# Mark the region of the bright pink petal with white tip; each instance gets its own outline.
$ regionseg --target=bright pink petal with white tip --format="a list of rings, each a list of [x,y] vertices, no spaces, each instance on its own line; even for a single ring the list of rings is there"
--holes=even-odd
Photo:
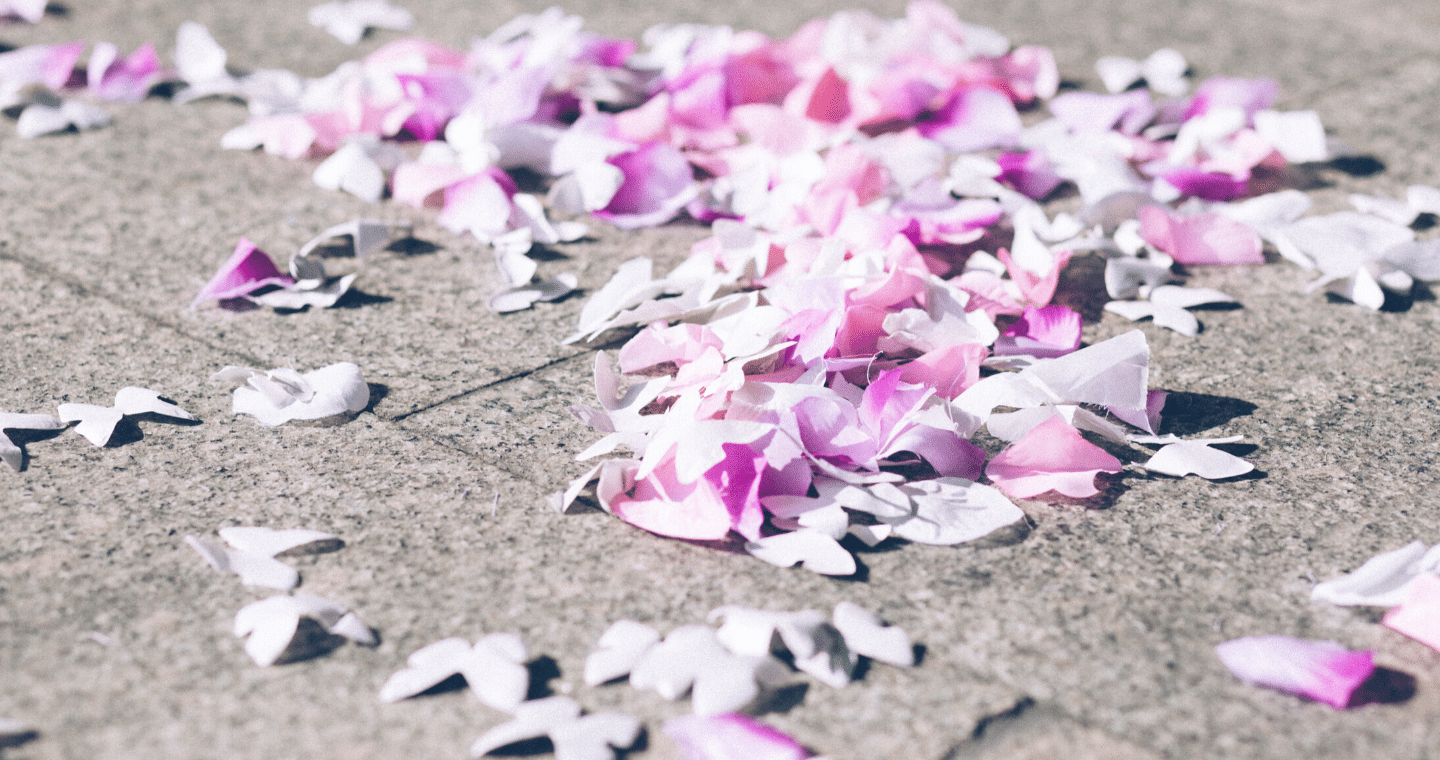
[[[792,738],[747,716],[737,713],[730,713],[710,717],[684,716],[665,721],[662,730],[680,746],[687,760],[803,760],[814,756]]]
[[[1053,490],[1073,498],[1087,498],[1100,492],[1094,485],[1095,476],[1101,472],[1118,472],[1123,468],[1117,459],[1086,440],[1060,416],[1055,416],[1035,427],[1019,441],[992,459],[985,473],[998,488],[1015,498],[1028,498]]]
[[[254,243],[242,236],[231,256],[221,267],[195,298],[191,308],[205,300],[223,300],[236,298],[268,285],[292,285],[294,280],[280,272],[268,254],[256,248]]]
[[[1353,693],[1374,672],[1373,651],[1352,651],[1332,641],[1313,641],[1273,635],[1239,638],[1216,646],[1216,653],[1229,671],[1243,681],[1320,701],[1340,710],[1348,706]]]

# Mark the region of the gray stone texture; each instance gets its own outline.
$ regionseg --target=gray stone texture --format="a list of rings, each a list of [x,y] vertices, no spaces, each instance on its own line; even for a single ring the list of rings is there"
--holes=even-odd
[[[1206,330],[1190,339],[1143,324],[1154,353],[1152,386],[1173,391],[1170,427],[1179,434],[1245,434],[1260,474],[1226,483],[1148,476],[1132,465],[1102,504],[1023,503],[1035,527],[1022,538],[948,548],[901,545],[863,554],[864,581],[829,579],[643,533],[597,512],[557,516],[544,499],[584,469],[572,456],[595,437],[564,410],[590,399],[591,348],[560,346],[583,302],[576,298],[501,317],[482,306],[496,278],[488,251],[435,225],[434,215],[386,202],[374,207],[310,184],[312,163],[218,149],[219,136],[244,119],[244,107],[219,101],[179,106],[157,99],[111,109],[112,128],[26,141],[0,122],[0,407],[51,414],[60,402],[108,403],[122,385],[153,387],[200,417],[200,426],[142,420],[117,447],[96,448],[72,432],[27,438],[28,469],[0,472],[0,715],[30,722],[41,735],[4,758],[461,758],[473,739],[504,716],[458,691],[380,706],[375,692],[412,650],[442,637],[522,633],[553,691],[573,694],[589,709],[626,709],[649,724],[648,757],[677,757],[658,725],[687,708],[623,686],[584,687],[583,659],[608,624],[626,616],[669,630],[724,604],[800,610],[851,600],[908,629],[926,653],[913,671],[878,665],[844,691],[812,683],[797,706],[765,718],[831,758],[1428,758],[1440,747],[1440,654],[1377,625],[1378,614],[1310,603],[1309,586],[1414,539],[1440,541],[1435,495],[1440,308],[1432,297],[1380,314],[1304,292],[1309,275],[1286,263],[1194,272],[1193,283],[1232,292],[1245,307],[1200,314]],[[1439,6],[1432,2],[979,0],[958,6],[963,18],[1054,49],[1064,77],[1095,87],[1094,58],[1174,46],[1204,75],[1267,76],[1282,82],[1284,108],[1315,108],[1335,136],[1386,165],[1366,178],[1321,169],[1311,177],[1318,210],[1340,210],[1348,191],[1400,194],[1408,183],[1440,184]],[[343,536],[343,551],[295,559],[307,589],[351,605],[384,639],[376,650],[347,645],[309,661],[257,669],[229,631],[237,608],[264,595],[206,567],[180,539],[228,525],[319,528]],[[382,31],[350,49],[304,23],[304,3],[75,0],[37,26],[0,25],[0,43],[113,40],[124,51],[153,40],[167,59],[181,20],[207,23],[237,67],[284,67],[315,77],[396,37]],[[280,258],[322,228],[358,215],[410,222],[434,250],[331,261],[361,274],[351,307],[290,314],[189,309],[190,300],[243,234]],[[1414,698],[1342,712],[1236,682],[1211,652],[1217,642],[1252,634],[1286,634],[1376,649],[1380,664],[1416,678]],[[372,407],[345,425],[266,428],[230,413],[228,390],[207,381],[224,364],[309,367],[353,360],[372,384]],[[658,22],[705,21],[781,34],[849,4],[586,1],[567,5],[597,31],[631,36]],[[673,265],[705,231],[689,225],[625,234],[596,222],[591,240],[560,246],[541,272],[577,271],[592,290],[624,259],[646,254]],[[414,33],[456,46],[539,4],[403,0],[420,22]],[[1091,342],[1131,328],[1109,314],[1086,328]],[[867,3],[879,15],[899,15],[901,2]]]

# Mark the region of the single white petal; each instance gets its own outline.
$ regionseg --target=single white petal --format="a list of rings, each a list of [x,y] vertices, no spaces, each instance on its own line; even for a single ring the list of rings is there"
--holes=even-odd
[[[662,698],[672,701],[679,699],[690,689],[699,673],[730,661],[734,656],[720,644],[713,629],[706,626],[690,625],[676,628],[660,643],[649,649],[632,670],[629,679],[632,686],[638,689],[654,689]]]
[[[844,637],[845,642],[851,651],[878,661],[903,667],[914,666],[914,649],[910,638],[904,629],[897,626],[883,626],[877,616],[849,601],[843,601],[837,604],[832,617],[835,627]]]
[[[756,541],[745,543],[746,551],[765,562],[780,567],[790,567],[798,563],[805,569],[821,574],[836,576],[846,576],[854,574],[857,566],[853,555],[841,546],[835,538],[823,531],[806,528],[800,530],[763,537]]]
[[[123,419],[123,413],[118,409],[88,404],[67,403],[59,406],[58,417],[65,422],[80,422],[74,430],[92,442],[95,446],[105,446],[109,441],[117,424]]]
[[[1249,462],[1198,441],[1187,441],[1163,446],[1144,466],[1148,470],[1178,477],[1195,474],[1207,479],[1222,479],[1245,474],[1253,470],[1254,466]]]
[[[1312,590],[1311,599],[1344,606],[1362,606],[1393,607],[1402,604],[1408,595],[1411,583],[1422,574],[1436,572],[1440,567],[1440,549],[1427,549],[1423,542],[1415,541],[1399,549],[1379,554],[1369,559],[1359,568],[1346,575],[1317,584]]]
[[[299,554],[320,553],[337,550],[343,545],[336,535],[320,531],[301,529],[277,530],[265,527],[226,527],[218,530],[219,536],[235,549],[272,557],[283,554]]]
[[[150,413],[192,421],[196,418],[175,404],[164,401],[158,392],[149,389],[134,387],[126,387],[117,392],[114,407],[126,416]]]
[[[523,663],[526,655],[524,644],[515,634],[493,634],[478,641],[469,657],[463,660],[459,669],[473,692],[487,705],[506,712],[513,712],[524,701],[529,687],[529,672]]]
[[[1222,292],[1209,288],[1163,285],[1155,288],[1151,293],[1150,299],[1153,303],[1187,309],[1201,305],[1215,303],[1234,303],[1236,299]]]
[[[1123,92],[1142,77],[1142,66],[1140,62],[1134,59],[1120,56],[1103,56],[1095,62],[1096,69],[1107,91],[1111,93],[1118,93]]]
[[[1362,306],[1378,311],[1383,305],[1385,296],[1379,284],[1366,268],[1362,267],[1355,270],[1350,276],[1332,281],[1326,288],[1327,291],[1333,293]]]
[[[1133,321],[1153,317],[1155,313],[1155,305],[1147,301],[1127,301],[1117,300],[1108,302],[1103,306],[1104,311],[1114,313]]]
[[[274,663],[288,647],[297,631],[300,615],[291,598],[283,594],[246,605],[238,612],[235,621],[235,636],[240,637],[248,636],[244,647],[246,652],[258,666],[266,667]]]
[[[175,57],[177,68],[182,79],[188,82],[198,82],[227,76],[226,67],[227,53],[213,38],[206,27],[193,21],[185,21],[178,27]]]
[[[554,696],[527,702],[515,709],[515,719],[494,727],[481,736],[470,748],[470,756],[480,757],[496,749],[515,743],[547,735],[553,727],[577,720],[582,712],[579,703],[566,696]]]
[[[951,545],[980,538],[1025,518],[1024,512],[996,488],[955,477],[946,477],[932,480],[914,482],[900,487],[910,494],[916,509],[913,517],[902,522],[891,521],[895,535],[919,543],[938,545]]]
[[[1200,326],[1198,320],[1194,315],[1182,308],[1163,304],[1156,304],[1152,303],[1154,307],[1153,320],[1156,325],[1167,328],[1184,335],[1192,337],[1198,334]]]
[[[1141,410],[1146,408],[1149,350],[1143,331],[1134,330],[1058,358],[1042,361],[1018,373],[1025,379],[1039,382],[1040,387],[1046,388],[1060,400],[1073,403],[1085,403]]]
[[[642,725],[635,717],[620,713],[607,712],[588,715],[552,726],[548,732],[553,745],[556,760],[614,760],[615,754],[611,747],[623,749],[631,747],[638,740]]]
[[[661,637],[654,628],[632,620],[620,620],[610,626],[600,638],[596,650],[587,657],[584,672],[585,684],[595,686],[628,675],[649,649],[660,641]]]
[[[1289,163],[1304,163],[1325,161],[1331,158],[1323,126],[1316,111],[1310,110],[1283,113],[1270,110],[1260,110],[1253,115],[1254,129],[1273,146]]]

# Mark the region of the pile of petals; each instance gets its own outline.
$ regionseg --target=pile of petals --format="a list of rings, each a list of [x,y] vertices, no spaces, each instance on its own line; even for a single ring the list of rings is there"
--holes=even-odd
[[[675,701],[689,693],[695,715],[714,716],[755,708],[772,690],[790,683],[790,669],[774,655],[787,653],[795,668],[837,689],[845,686],[852,678],[861,656],[903,667],[915,664],[911,640],[902,628],[882,625],[872,614],[847,601],[838,604],[830,621],[814,609],[796,612],[768,611],[732,606],[717,608],[709,617],[724,621],[718,629],[702,625],[679,626],[663,638],[651,627],[631,620],[619,620],[600,637],[597,650],[587,658],[584,677],[587,685],[598,685],[626,677],[633,688],[654,690],[664,699]]]
[[[146,43],[122,59],[116,46],[107,42],[95,42],[84,68],[76,66],[86,47],[84,40],[70,43],[28,46],[0,53],[0,109],[18,117],[16,129],[19,137],[30,138],[73,129],[86,130],[110,124],[110,116],[96,101],[129,103],[143,100],[154,86],[174,77],[162,67],[154,46]],[[31,18],[18,2],[0,3],[0,15],[7,10]]]
[[[367,646],[377,645],[379,640],[374,631],[363,623],[359,616],[338,602],[313,594],[298,592],[291,594],[281,594],[248,604],[237,613],[234,624],[235,636],[246,639],[245,651],[258,666],[265,667],[283,660],[288,662],[303,659],[327,648],[326,636]],[[262,586],[288,591],[299,585],[300,577],[297,570],[274,557],[331,552],[343,547],[343,541],[333,534],[307,529],[276,530],[263,527],[227,527],[219,529],[218,534],[231,548],[222,547],[193,535],[186,535],[184,539],[213,569],[238,575],[244,584]],[[318,638],[303,629],[306,620],[318,625],[323,634]]]

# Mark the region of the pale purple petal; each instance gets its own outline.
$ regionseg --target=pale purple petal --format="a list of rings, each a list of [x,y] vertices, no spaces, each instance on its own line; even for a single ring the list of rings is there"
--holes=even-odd
[[[655,142],[634,151],[611,157],[607,162],[623,171],[624,180],[603,210],[597,211],[596,215],[623,229],[633,229],[661,224],[673,218],[694,196],[696,189],[690,164],[678,150],[668,144]]]
[[[923,122],[917,125],[922,136],[938,142],[952,152],[962,153],[988,149],[1012,147],[1017,144],[1023,127],[1019,115],[1009,97],[999,90],[986,86],[973,86],[960,89],[946,105],[936,112],[933,120]]]
[[[1027,306],[1023,315],[995,341],[994,350],[995,355],[1010,355],[1023,354],[1046,358],[1053,358],[1073,352],[1079,348],[1081,341],[1082,320],[1079,314],[1062,305],[1051,305],[1040,308]]]
[[[1353,693],[1374,672],[1373,651],[1352,651],[1332,641],[1312,641],[1276,635],[1239,638],[1216,646],[1216,653],[1230,672],[1243,681],[1320,701],[1339,709],[1347,708]]]

